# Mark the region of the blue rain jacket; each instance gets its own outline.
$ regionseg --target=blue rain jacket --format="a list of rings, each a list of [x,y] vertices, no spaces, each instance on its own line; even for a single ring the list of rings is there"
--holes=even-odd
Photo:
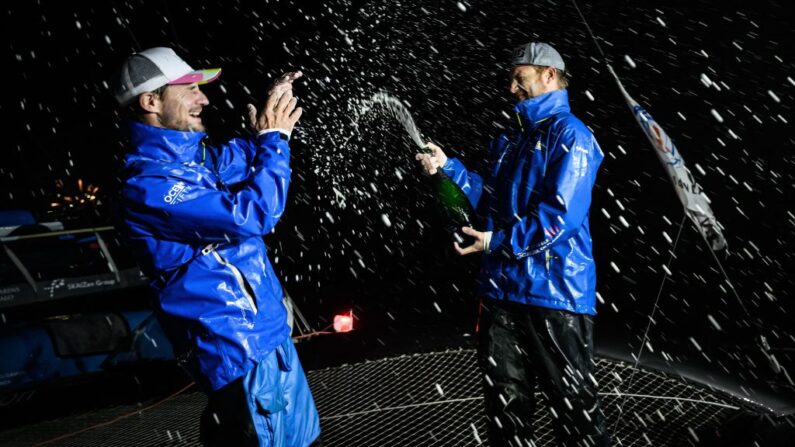
[[[479,290],[482,296],[582,314],[595,315],[596,274],[588,219],[592,189],[603,154],[593,135],[581,121],[571,114],[566,90],[557,90],[538,97],[519,102],[515,108],[520,125],[518,130],[503,134],[490,144],[487,181],[467,169],[458,159],[449,158],[443,169],[467,195],[485,224],[485,231],[493,231],[488,254],[483,254]]]
[[[290,178],[288,142],[276,131],[249,139],[234,139],[217,148],[209,146],[204,132],[187,132],[153,127],[133,121],[130,125],[131,151],[125,159],[121,197],[121,211],[128,238],[159,296],[159,318],[173,345],[176,355],[182,359],[198,383],[206,390],[215,390],[244,375],[289,337],[286,308],[282,303],[283,291],[270,263],[262,237],[273,229],[284,210]]]

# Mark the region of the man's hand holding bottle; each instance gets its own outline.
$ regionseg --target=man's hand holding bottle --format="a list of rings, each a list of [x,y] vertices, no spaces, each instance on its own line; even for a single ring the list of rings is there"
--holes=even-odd
[[[423,152],[416,154],[415,159],[420,162],[424,172],[429,175],[434,175],[440,167],[441,168],[446,163],[448,158],[439,146],[431,142],[427,142],[423,148]]]
[[[433,176],[446,164],[448,158],[439,146],[431,142],[427,142],[423,149],[424,152],[416,154],[415,159],[419,161],[425,174]],[[471,237],[472,242],[468,245],[462,247],[458,241],[454,241],[454,248],[458,254],[462,256],[474,253],[483,252],[486,248],[491,233],[477,231],[470,226],[462,226],[459,231],[463,234]],[[459,235],[458,240],[462,240]]]

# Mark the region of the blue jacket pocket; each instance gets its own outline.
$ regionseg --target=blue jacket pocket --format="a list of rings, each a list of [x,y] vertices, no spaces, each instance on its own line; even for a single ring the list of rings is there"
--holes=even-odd
[[[287,404],[283,396],[281,388],[277,386],[254,396],[259,412],[263,414],[273,414],[284,410]]]

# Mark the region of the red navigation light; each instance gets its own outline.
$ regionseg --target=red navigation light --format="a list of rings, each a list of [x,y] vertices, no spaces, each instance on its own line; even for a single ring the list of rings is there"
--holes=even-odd
[[[334,317],[334,321],[333,325],[335,332],[341,333],[345,332],[349,332],[353,330],[353,314],[352,310],[348,312],[350,313],[337,315]]]

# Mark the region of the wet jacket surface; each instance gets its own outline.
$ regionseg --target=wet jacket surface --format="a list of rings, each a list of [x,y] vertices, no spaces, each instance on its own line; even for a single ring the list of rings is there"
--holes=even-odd
[[[482,256],[479,292],[484,297],[591,315],[595,314],[596,274],[588,219],[592,190],[603,154],[591,131],[570,112],[567,90],[559,90],[520,102],[515,106],[520,128],[501,135],[490,144],[486,179],[468,169],[457,158],[449,158],[443,169],[465,192],[483,220],[484,228],[475,229],[493,232],[488,254]]]
[[[211,147],[204,132],[187,132],[158,128],[135,122],[130,124],[129,142],[131,150],[125,160],[121,198],[122,217],[128,238],[159,296],[159,318],[174,346],[175,354],[183,359],[194,376],[206,390],[215,390],[244,375],[265,358],[288,337],[287,312],[282,302],[283,291],[270,263],[263,237],[273,229],[284,210],[290,178],[288,141],[277,131],[248,139],[233,139],[218,147]]]

